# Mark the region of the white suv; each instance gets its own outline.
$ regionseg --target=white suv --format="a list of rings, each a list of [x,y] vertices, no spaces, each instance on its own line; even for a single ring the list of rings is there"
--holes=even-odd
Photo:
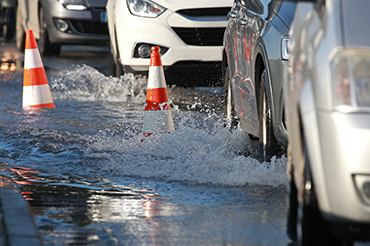
[[[195,64],[202,66],[202,64],[210,63],[221,62],[222,58],[222,48],[224,31],[227,24],[227,13],[230,12],[232,0],[196,0],[180,1],[158,0],[153,1],[147,0],[108,0],[107,7],[107,12],[108,26],[111,44],[111,74],[115,76],[119,76],[126,72],[139,73],[148,72],[149,58],[151,50],[151,46],[159,46],[162,57],[162,63],[165,68],[172,67],[178,65],[191,66]]]

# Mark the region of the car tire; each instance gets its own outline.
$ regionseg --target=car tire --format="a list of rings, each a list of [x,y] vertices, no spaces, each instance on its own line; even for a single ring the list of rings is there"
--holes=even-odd
[[[19,8],[20,7],[17,7],[16,14],[16,46],[19,51],[24,52],[25,48],[25,32],[22,25],[22,14]]]
[[[2,33],[4,38],[8,41],[10,41],[14,38],[15,34],[15,16],[14,9],[10,8],[3,8],[2,11]]]
[[[297,210],[297,245],[300,246],[321,245],[344,246],[352,246],[354,242],[350,241],[345,241],[334,238],[331,233],[329,226],[325,220],[322,217],[321,213],[319,209],[317,200],[316,196],[315,187],[310,168],[310,163],[307,150],[305,142],[303,147],[304,151],[305,159],[304,175],[303,173],[304,182],[303,197],[303,201],[298,203]]]
[[[112,43],[110,43],[109,61],[109,67],[110,75],[118,78],[123,75],[124,75],[124,70],[119,58],[119,54],[117,50],[117,54],[115,57],[113,50]]]
[[[287,225],[286,231],[288,238],[295,242],[297,241],[297,213],[298,205],[297,194],[297,190],[294,179],[293,174],[291,174],[292,176],[291,180],[289,181],[288,192],[288,204]]]
[[[224,104],[223,108],[224,122],[224,126],[230,129],[231,130],[236,128],[239,122],[237,115],[236,117],[236,112],[234,106],[234,100],[233,102],[231,83],[229,74],[229,70],[227,62],[224,58],[224,60],[222,63],[222,76],[224,84]]]
[[[273,129],[271,105],[271,99],[269,95],[268,90],[269,83],[266,69],[262,72],[259,94],[258,106],[259,112],[259,129],[260,155],[261,161],[270,161],[271,157],[272,157],[278,153],[279,146],[277,141],[274,135]]]
[[[50,55],[51,56],[60,56],[61,46],[60,44],[54,44],[50,43],[49,37],[47,29],[47,24],[45,21],[44,9],[41,7],[39,11],[39,15],[40,33],[40,38],[38,41],[38,46],[40,53],[41,56],[46,56]]]

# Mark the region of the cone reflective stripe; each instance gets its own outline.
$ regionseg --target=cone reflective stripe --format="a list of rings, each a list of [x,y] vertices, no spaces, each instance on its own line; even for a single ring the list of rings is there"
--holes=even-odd
[[[145,111],[144,116],[143,133],[145,137],[149,136],[153,133],[163,133],[170,132],[174,130],[174,126],[168,97],[167,93],[167,89],[163,69],[159,52],[159,47],[155,46],[157,47],[152,47],[152,51],[149,70],[147,91]]]
[[[23,93],[23,97],[22,104],[23,108],[38,108],[43,107],[54,108],[55,106],[51,94],[46,75],[36,41],[33,34],[33,30],[27,30],[26,33],[26,38],[24,62]]]

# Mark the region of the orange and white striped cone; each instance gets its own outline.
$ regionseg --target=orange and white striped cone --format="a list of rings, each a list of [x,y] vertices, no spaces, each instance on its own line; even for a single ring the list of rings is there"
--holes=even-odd
[[[161,59],[159,52],[159,46],[151,47],[152,50],[149,69],[147,91],[145,111],[144,115],[143,132],[144,137],[147,137],[154,133],[166,133],[170,132],[174,130],[174,126],[168,97],[166,84]],[[140,140],[143,141],[144,139]]]
[[[23,97],[22,104],[23,108],[42,108],[40,107],[54,108],[55,106],[51,94],[45,71],[43,65],[36,41],[32,30],[26,30],[25,53],[24,60]]]

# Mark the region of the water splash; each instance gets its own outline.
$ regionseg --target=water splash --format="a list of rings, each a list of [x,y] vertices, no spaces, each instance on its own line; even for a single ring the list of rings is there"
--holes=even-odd
[[[147,81],[146,77],[142,76],[135,76],[132,74],[125,74],[119,78],[111,77],[106,77],[97,70],[87,65],[84,65],[75,70],[71,71],[68,70],[61,72],[60,76],[52,78],[50,84],[52,94],[54,99],[59,100],[88,101],[128,102],[141,103],[145,102]]]
[[[146,138],[144,142],[140,144],[140,136],[132,139],[107,138],[103,137],[89,146],[84,153],[84,157],[96,160],[94,166],[115,176],[134,176],[144,178],[157,178],[169,181],[182,181],[197,184],[230,185],[235,186],[249,184],[277,186],[286,184],[286,166],[287,160],[284,156],[280,158],[273,157],[271,162],[261,162],[243,153],[255,151],[251,140],[242,130],[238,129],[232,133],[223,127],[215,125],[213,130],[196,129],[186,124],[181,124],[177,130],[168,134],[156,135]],[[188,122],[190,118],[184,117],[182,122]]]
[[[141,144],[142,134],[141,130],[144,112],[145,94],[147,81],[145,77],[136,77],[131,74],[126,74],[120,78],[106,77],[90,66],[82,66],[73,71],[64,71],[57,77],[51,79],[51,85],[54,102],[64,105],[54,110],[49,110],[40,114],[19,114],[15,130],[8,128],[7,141],[14,146],[20,146],[17,150],[5,148],[1,153],[15,159],[24,166],[39,163],[45,172],[66,173],[71,172],[85,176],[94,175],[105,177],[117,177],[125,176],[160,179],[167,181],[178,181],[195,184],[229,185],[236,186],[248,184],[279,186],[286,183],[286,157],[274,158],[269,162],[261,163],[250,155],[256,149],[255,142],[251,141],[245,132],[239,129],[231,132],[223,127],[219,105],[222,94],[219,89],[199,88],[185,88],[171,87],[169,91],[175,99],[172,103],[172,108],[175,130],[171,134],[153,135],[147,138]],[[137,105],[129,108],[130,101]]]

